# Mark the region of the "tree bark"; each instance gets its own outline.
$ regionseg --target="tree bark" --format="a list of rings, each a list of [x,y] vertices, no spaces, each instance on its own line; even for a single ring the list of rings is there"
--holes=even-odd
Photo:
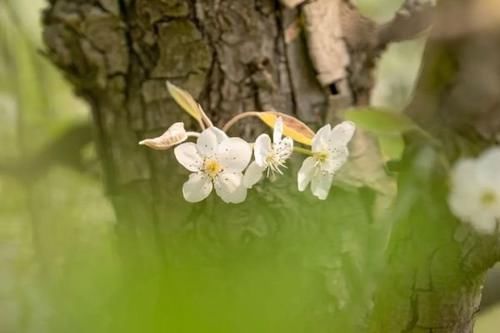
[[[141,229],[150,223],[148,228],[167,238],[183,232],[187,219],[192,219],[196,208],[183,202],[180,190],[184,175],[166,154],[151,153],[136,144],[142,139],[158,134],[174,122],[181,120],[194,125],[179,109],[165,89],[165,81],[169,80],[187,90],[200,102],[217,127],[235,115],[243,111],[272,109],[291,114],[314,126],[333,116],[336,109],[356,104],[365,104],[371,88],[374,60],[363,55],[365,51],[358,42],[351,43],[353,60],[349,65],[353,74],[342,83],[342,91],[331,93],[328,86],[321,86],[317,80],[307,50],[306,36],[300,31],[300,10],[285,8],[273,0],[237,1],[138,0],[134,1],[99,0],[82,2],[75,0],[54,0],[44,14],[44,36],[49,56],[74,85],[77,94],[86,99],[91,104],[97,141],[105,172],[108,193],[115,206],[121,228]],[[258,124],[251,123],[238,127],[234,132],[248,138],[254,137]],[[355,17],[355,11],[347,5],[344,17]]]
[[[387,227],[374,224],[370,214],[372,193],[363,189],[350,193],[336,188],[327,206],[297,194],[292,182],[280,183],[264,193],[251,193],[245,205],[224,206],[212,198],[199,205],[186,205],[180,191],[185,175],[167,154],[147,151],[136,142],[158,134],[174,122],[182,120],[194,127],[166,92],[164,81],[168,80],[190,91],[218,126],[242,111],[273,109],[294,115],[313,126],[336,118],[338,110],[355,105],[367,105],[373,82],[372,71],[391,34],[387,30],[379,31],[373,22],[361,16],[348,1],[335,1],[340,7],[340,30],[331,38],[348,52],[348,62],[337,61],[343,68],[332,76],[323,75],[324,58],[312,54],[322,43],[301,32],[301,13],[306,14],[306,33],[317,33],[316,21],[307,21],[316,11],[313,2],[289,9],[272,0],[235,1],[224,0],[52,0],[44,15],[44,37],[50,58],[68,77],[78,94],[90,103],[109,196],[115,208],[119,231],[127,241],[123,245],[138,244],[128,254],[147,258],[150,251],[159,252],[169,264],[179,262],[179,246],[194,239],[205,241],[201,248],[188,249],[193,257],[201,255],[213,266],[221,257],[235,261],[266,248],[273,255],[263,260],[268,270],[292,259],[295,272],[307,286],[309,322],[300,324],[296,331],[449,332],[470,332],[480,297],[481,276],[493,259],[483,257],[484,243],[474,241],[474,236],[455,239],[457,224],[446,209],[445,188],[432,189],[432,180],[443,184],[444,175],[434,149],[410,137],[397,207],[412,195],[413,204],[397,212],[387,254],[388,259],[376,297],[368,327],[363,322],[371,308],[371,294],[377,280]],[[462,113],[472,115],[476,105],[465,102],[456,107],[454,96],[481,95],[482,89],[474,84],[482,77],[446,82],[451,77],[467,76],[473,65],[460,67],[469,46],[492,56],[500,54],[490,45],[499,45],[496,31],[483,37],[480,31],[456,38],[431,40],[415,98],[408,112],[427,127],[440,132],[444,113],[459,107]],[[424,189],[434,194],[440,208],[427,213],[424,228],[412,215],[430,204]],[[234,132],[248,138],[254,137],[258,123],[237,127]],[[431,156],[432,164],[427,173],[415,169],[420,156]],[[436,67],[435,51],[450,57],[444,68]],[[416,186],[423,188],[418,196],[404,189]],[[291,238],[308,249],[296,245],[282,249]],[[498,103],[484,113],[498,112]],[[454,133],[456,128],[447,123],[444,127]],[[447,135],[442,141],[446,147],[451,143]],[[145,255],[137,254],[137,248],[148,250]],[[436,221],[447,221],[436,230]],[[303,294],[297,292],[294,299],[300,301]],[[487,56],[488,66],[497,62]],[[406,21],[398,16],[394,22]],[[256,205],[267,208],[256,211]],[[435,31],[443,33],[439,24]],[[376,38],[380,32],[383,42]]]
[[[306,36],[299,30],[299,10],[284,8],[275,0],[242,1],[128,0],[113,1],[52,0],[44,15],[44,37],[50,58],[72,82],[77,94],[86,99],[91,106],[97,142],[103,166],[108,194],[115,208],[123,253],[128,257],[135,257],[142,263],[160,253],[161,260],[170,266],[195,261],[202,267],[216,267],[230,275],[244,263],[248,264],[248,272],[267,271],[285,275],[289,295],[286,300],[307,315],[288,322],[291,330],[304,331],[313,328],[321,332],[325,327],[352,330],[366,310],[368,288],[360,278],[370,265],[371,253],[362,254],[363,245],[370,237],[371,221],[363,204],[354,194],[340,190],[328,209],[312,199],[297,194],[295,181],[278,182],[269,192],[250,193],[245,205],[223,205],[212,197],[199,205],[185,204],[180,191],[186,175],[170,155],[151,152],[138,145],[139,140],[158,134],[174,122],[183,121],[190,127],[195,125],[177,106],[165,89],[166,79],[186,89],[199,101],[217,126],[243,111],[272,109],[291,114],[314,126],[331,117],[337,107],[365,103],[370,89],[373,62],[353,63],[357,90],[351,94],[348,79],[343,77],[342,91],[332,91],[317,81],[307,50]],[[234,129],[233,133],[252,139],[259,124],[251,123]],[[264,299],[276,290],[267,288],[277,282],[271,280],[255,293]],[[353,281],[345,280],[343,265],[348,267]],[[351,208],[355,213],[354,223],[345,222]],[[230,282],[241,287],[247,282],[244,277]],[[328,218],[328,210],[335,210],[337,223]],[[336,312],[345,314],[340,322],[333,319]],[[347,246],[357,250],[343,255]],[[196,273],[206,277],[211,275],[201,270]],[[355,49],[361,60],[363,51]],[[257,264],[250,258],[262,258]],[[338,294],[339,285],[344,291]],[[339,234],[341,226],[346,230]]]
[[[286,45],[283,36],[283,28],[298,18],[294,10],[282,11],[274,1],[237,2],[231,1],[119,1],[107,0],[82,2],[54,0],[44,16],[45,38],[51,59],[59,66],[73,83],[78,94],[88,100],[92,107],[97,139],[103,160],[109,193],[113,197],[128,188],[146,188],[150,198],[147,202],[164,202],[180,200],[176,172],[165,155],[149,153],[137,144],[139,140],[162,131],[172,123],[181,120],[191,123],[179,110],[164,88],[168,80],[188,90],[200,101],[216,125],[220,125],[235,114],[245,111],[273,108],[280,111],[295,114],[309,122],[319,123],[327,108],[327,96],[316,81],[299,38]],[[171,214],[170,209],[153,204],[148,211],[154,212],[156,220],[163,220]],[[240,129],[246,137],[252,135],[252,125]]]
[[[484,274],[500,257],[498,236],[482,236],[455,220],[447,208],[448,183],[447,176],[450,164],[460,157],[476,155],[487,147],[495,145],[498,139],[500,112],[499,96],[500,90],[500,27],[498,19],[498,2],[442,0],[438,6],[435,23],[427,44],[420,75],[413,99],[405,111],[433,136],[437,141],[427,143],[418,136],[409,136],[407,140],[406,163],[401,174],[396,212],[400,215],[394,217],[395,224],[387,253],[387,264],[377,293],[371,327],[371,332],[472,332],[475,316],[479,310]]]

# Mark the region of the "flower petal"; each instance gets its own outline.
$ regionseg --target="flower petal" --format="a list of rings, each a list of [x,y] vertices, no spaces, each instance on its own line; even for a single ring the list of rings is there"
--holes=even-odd
[[[476,187],[475,184],[477,182],[476,177],[476,164],[474,160],[470,159],[461,159],[454,166],[451,174],[452,178],[452,185],[454,190],[464,191],[468,192]]]
[[[304,191],[311,180],[312,177],[315,171],[315,163],[316,163],[313,157],[309,157],[304,160],[304,161],[298,173],[298,190],[302,192],[303,191]]]
[[[321,164],[321,170],[328,173],[333,174],[337,172],[348,160],[349,152],[346,146],[340,147],[334,147],[330,149],[330,155],[328,159]]]
[[[219,129],[215,127],[210,127],[201,133],[197,140],[197,147],[198,151],[202,157],[213,157],[217,150],[218,145],[227,138],[226,134]]]
[[[199,202],[207,198],[213,189],[213,185],[209,177],[202,173],[194,173],[189,176],[189,180],[185,182],[182,189],[183,195],[186,201],[193,203]]]
[[[325,200],[328,196],[332,184],[333,178],[333,174],[330,174],[321,172],[321,173],[316,174],[312,179],[311,184],[311,190],[314,196],[321,200]]]
[[[255,161],[250,164],[245,173],[243,179],[243,183],[245,187],[250,188],[258,182],[259,182],[263,175],[263,171],[267,168],[259,166]]]
[[[470,159],[462,159],[457,162],[454,167],[451,174],[452,185],[448,200],[448,203],[453,214],[463,220],[467,220],[481,209],[479,202],[479,200],[481,189],[476,178],[476,164],[474,160]]]
[[[219,144],[223,141],[228,138],[227,134],[223,131],[220,129],[216,127],[210,127],[209,129],[211,130],[214,135],[215,133],[215,135],[217,139],[217,143]]]
[[[312,151],[314,152],[318,152],[326,149],[328,141],[330,137],[331,133],[331,127],[329,123],[318,130],[312,141]]]
[[[345,121],[335,126],[331,131],[329,139],[331,143],[329,146],[333,145],[337,147],[342,146],[346,146],[351,140],[355,132],[356,127],[354,123],[350,121]]]
[[[478,232],[487,233],[492,233],[497,227],[497,222],[500,221],[500,177],[497,170],[500,166],[500,150],[494,149],[490,149],[484,153],[477,159],[463,159],[458,161],[455,165],[451,173],[452,185],[448,199],[449,207],[453,214],[465,222],[469,222]]]
[[[273,135],[273,142],[276,143],[280,142],[282,137],[283,131],[283,121],[282,117],[278,117],[278,118],[274,126]]]
[[[196,172],[200,170],[203,162],[202,158],[198,152],[197,147],[193,142],[187,142],[189,143],[184,143],[178,146],[174,150],[174,154],[179,163],[185,167],[188,171]]]
[[[285,138],[275,145],[275,152],[279,157],[281,161],[284,161],[288,159],[292,155],[293,151],[293,141],[290,137],[285,137]]]
[[[479,211],[472,216],[469,222],[474,229],[480,233],[487,234],[493,234],[497,228],[498,218],[488,212],[483,212]]]
[[[240,138],[228,138],[219,145],[217,150],[216,157],[219,162],[225,170],[230,171],[242,172],[248,165],[250,161],[252,153],[251,146],[247,142]]]
[[[267,161],[267,157],[268,157],[272,150],[272,145],[270,137],[266,134],[260,134],[262,135],[258,136],[255,142],[254,147],[255,162],[256,162],[258,166],[265,167],[268,165]]]
[[[500,148],[490,148],[481,154],[476,163],[476,170],[477,180],[481,185],[491,187],[496,189],[500,192],[500,172],[497,171],[500,170]]]
[[[214,186],[217,194],[224,202],[229,203],[239,203],[243,202],[246,198],[247,194],[247,189],[243,183],[243,174],[236,172],[223,172],[218,175],[214,182]]]

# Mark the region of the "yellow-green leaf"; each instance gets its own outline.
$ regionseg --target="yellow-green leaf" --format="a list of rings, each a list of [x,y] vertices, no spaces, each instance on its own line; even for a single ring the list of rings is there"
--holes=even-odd
[[[404,150],[405,144],[403,138],[401,134],[382,134],[377,136],[381,151],[383,156],[386,161],[391,160],[400,160],[402,156]]]
[[[400,134],[412,130],[418,129],[418,126],[408,117],[402,113],[389,111],[384,109],[376,108],[363,108],[359,109],[353,109],[346,111],[344,116],[346,120],[353,121],[356,125],[358,127],[376,134]]]
[[[172,97],[181,108],[191,116],[199,122],[201,122],[202,116],[199,105],[190,94],[186,91],[182,89],[167,81],[166,83],[168,91]]]
[[[286,114],[278,112],[273,111],[269,111],[265,112],[258,112],[256,115],[267,125],[273,129],[279,116],[283,121],[283,129],[284,135],[290,137],[295,141],[307,145],[312,145],[312,140],[315,134],[308,126],[296,118]]]

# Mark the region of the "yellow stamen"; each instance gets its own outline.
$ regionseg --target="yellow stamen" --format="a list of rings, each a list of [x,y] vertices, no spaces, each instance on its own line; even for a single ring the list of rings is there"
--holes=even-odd
[[[203,169],[206,174],[213,178],[219,174],[222,170],[222,167],[217,160],[213,159],[207,159],[204,163],[204,165]]]
[[[494,204],[497,202],[497,198],[495,194],[491,191],[487,190],[488,191],[483,192],[480,199],[482,204],[489,206]]]
[[[314,153],[314,155],[315,159],[319,162],[325,162],[328,158],[328,152],[323,151],[321,152]]]

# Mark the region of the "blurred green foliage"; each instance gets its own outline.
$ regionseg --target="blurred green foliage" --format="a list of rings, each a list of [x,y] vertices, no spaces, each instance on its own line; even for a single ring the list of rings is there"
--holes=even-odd
[[[62,273],[69,257],[97,245],[108,244],[113,221],[113,213],[102,192],[99,181],[70,170],[56,167],[34,184],[28,179],[20,179],[7,174],[0,174],[0,332],[50,332],[46,324],[51,312],[48,282],[54,283],[63,279]],[[72,125],[88,121],[88,111],[86,106],[72,95],[71,88],[43,55],[40,28],[40,12],[45,2],[41,0],[21,0],[9,1],[1,0],[0,5],[0,140],[3,144],[0,150],[0,167],[19,161],[31,156]]]
[[[354,327],[355,319],[364,315],[371,304],[368,297],[379,272],[374,264],[381,250],[376,244],[383,244],[384,230],[370,221],[365,207],[356,199],[359,194],[335,189],[334,198],[327,206],[299,196],[305,207],[294,207],[298,215],[309,215],[320,228],[303,235],[291,221],[275,217],[277,229],[287,229],[275,248],[269,249],[259,242],[253,243],[254,249],[233,247],[220,261],[221,270],[213,270],[198,253],[210,253],[213,244],[201,244],[194,250],[189,243],[179,246],[175,264],[168,269],[157,263],[165,260],[159,255],[128,253],[116,238],[113,212],[103,192],[99,179],[57,165],[36,182],[0,174],[0,332],[176,332],[304,332],[304,326],[331,327],[332,331],[343,332]],[[0,143],[0,166],[31,156],[71,126],[89,121],[88,108],[72,95],[71,88],[44,56],[40,35],[39,14],[44,5],[44,0],[0,0]],[[422,40],[390,47],[383,59],[378,73],[379,79],[374,98],[374,104],[398,110],[406,103],[417,71],[422,45]],[[387,20],[400,4],[398,0],[370,1],[359,1],[365,13]],[[213,209],[206,222],[215,227],[224,227],[231,214],[239,214],[210,200],[201,209]],[[305,274],[297,266],[310,268],[323,267],[321,271]],[[260,209],[259,204],[250,202],[247,209]],[[318,312],[318,301],[329,313]],[[328,300],[324,295],[325,289],[334,296]],[[92,145],[85,148],[93,155]],[[331,284],[325,285],[325,274]],[[125,252],[130,260],[122,260]]]

